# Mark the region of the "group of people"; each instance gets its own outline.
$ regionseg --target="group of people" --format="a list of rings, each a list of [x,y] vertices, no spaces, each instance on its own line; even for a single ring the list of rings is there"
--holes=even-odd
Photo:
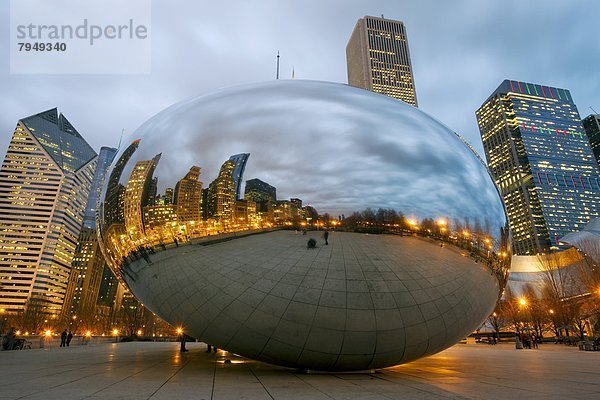
[[[516,348],[519,349],[525,348],[526,349],[538,349],[539,337],[534,333],[521,332],[516,334]]]
[[[73,334],[70,329],[67,333],[67,329],[65,329],[61,334],[61,340],[60,347],[69,347],[70,345],[70,343],[73,337]]]

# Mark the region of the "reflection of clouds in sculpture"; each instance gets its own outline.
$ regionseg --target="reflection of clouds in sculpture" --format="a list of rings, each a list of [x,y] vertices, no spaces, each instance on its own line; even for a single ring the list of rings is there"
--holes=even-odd
[[[178,104],[162,112],[140,127],[134,136],[143,139],[136,159],[150,158],[162,150],[163,154],[156,173],[159,177],[159,191],[174,184],[190,165],[202,166],[201,180],[206,182],[215,178],[222,161],[232,154],[243,152],[252,153],[244,175],[246,179],[258,177],[277,187],[280,198],[299,197],[317,206],[319,210],[339,214],[369,207],[390,207],[422,217],[441,215],[456,218],[495,222],[503,219],[502,207],[491,178],[468,148],[446,128],[425,114],[399,101],[358,89],[338,84],[304,81],[280,81],[227,89]],[[423,198],[425,193],[427,202],[413,200]]]

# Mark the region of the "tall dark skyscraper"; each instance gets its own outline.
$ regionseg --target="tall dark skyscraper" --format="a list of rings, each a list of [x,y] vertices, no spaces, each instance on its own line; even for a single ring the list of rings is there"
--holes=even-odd
[[[243,175],[247,161],[250,155],[249,153],[240,153],[230,157],[229,160],[235,163],[234,169],[232,175],[234,182],[235,196],[235,200],[241,200],[241,188],[243,177]]]
[[[87,203],[83,223],[84,227],[95,229],[96,225],[95,219],[96,215],[96,205],[98,198],[100,187],[103,181],[105,174],[117,151],[117,149],[108,147],[102,147],[100,150],[97,161],[89,197]]]
[[[593,152],[597,163],[600,165],[600,114],[596,114],[594,115],[590,115],[582,121],[584,129]]]
[[[600,206],[600,178],[598,168],[582,126],[580,117],[569,90],[522,82],[505,80],[492,94],[476,112],[479,127],[489,168],[499,187],[507,209],[513,240],[513,252],[518,255],[542,253],[558,246],[558,239],[568,233],[582,229],[591,218],[598,217]]]
[[[33,312],[57,315],[61,312],[77,243],[82,224],[96,163],[97,154],[63,115],[59,115],[56,108],[20,120],[17,124],[0,171],[0,308],[10,312],[21,312],[27,309]]]
[[[116,148],[102,147],[99,153],[83,220],[83,228],[80,233],[74,255],[70,277],[66,292],[62,313],[68,317],[75,316],[86,324],[92,324],[99,290],[104,270],[107,266],[100,250],[96,232],[96,206],[99,193],[105,174],[117,151]]]
[[[406,32],[403,22],[388,19],[366,16],[358,20],[347,46],[346,50],[348,77],[348,83],[353,86],[362,88],[402,100],[416,107],[418,105]]]

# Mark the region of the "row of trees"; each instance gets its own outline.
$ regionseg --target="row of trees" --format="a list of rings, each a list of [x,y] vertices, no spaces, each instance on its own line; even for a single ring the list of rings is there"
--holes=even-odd
[[[496,331],[508,330],[517,332],[528,331],[542,337],[551,334],[568,342],[586,337],[600,336],[600,269],[597,260],[600,253],[600,242],[591,240],[586,247],[589,253],[582,253],[573,248],[557,253],[539,255],[537,259],[541,277],[537,285],[530,283],[524,285],[521,293],[516,293],[508,286],[502,299],[488,320],[491,327]]]
[[[121,336],[148,336],[173,335],[174,329],[154,314],[129,294],[126,294],[118,306],[106,306],[98,305],[91,310],[81,310],[75,315],[66,315],[62,314],[48,315],[45,309],[45,304],[42,299],[36,298],[31,299],[25,312],[12,314],[4,312],[0,317],[0,327],[3,332],[10,327],[14,327],[23,333],[38,334],[48,331],[57,333],[67,328],[77,334],[85,334],[89,332],[95,335],[112,335],[116,331]]]

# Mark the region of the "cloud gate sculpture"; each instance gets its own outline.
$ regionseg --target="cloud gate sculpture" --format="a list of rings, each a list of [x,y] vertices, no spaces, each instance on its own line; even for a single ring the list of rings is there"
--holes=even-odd
[[[507,279],[511,256],[507,219],[498,191],[483,163],[460,137],[421,111],[395,99],[341,84],[306,81],[276,81],[222,90],[171,106],[144,123],[118,152],[106,176],[99,207],[99,233],[105,257],[115,274],[149,309],[174,326],[182,326],[189,335],[245,357],[279,365],[312,370],[343,371],[381,368],[406,362],[446,349],[478,327],[492,311]]]

